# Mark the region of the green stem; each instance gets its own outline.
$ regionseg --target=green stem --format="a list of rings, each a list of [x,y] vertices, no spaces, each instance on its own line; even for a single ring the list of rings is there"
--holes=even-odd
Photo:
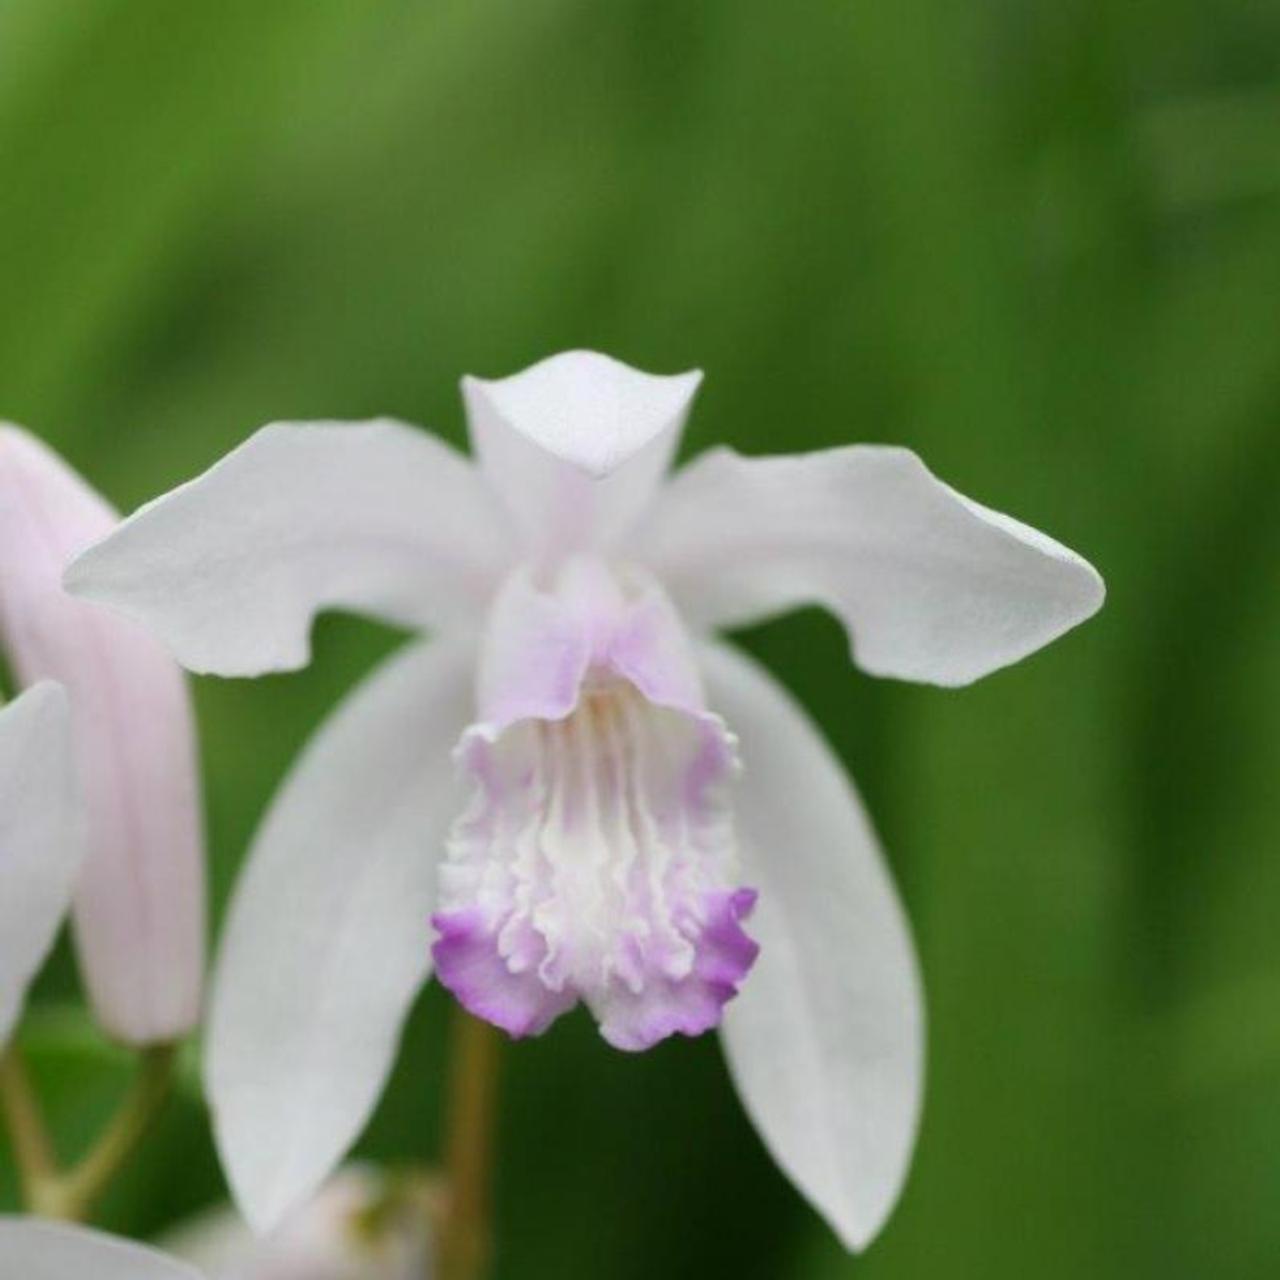
[[[132,1085],[113,1118],[88,1154],[61,1179],[60,1191],[70,1212],[65,1215],[79,1221],[88,1215],[101,1195],[132,1156],[168,1098],[176,1064],[177,1048],[173,1043],[148,1047],[141,1051],[139,1068]]]
[[[491,1186],[501,1039],[496,1029],[458,1009],[453,1032],[450,1074],[449,1110],[446,1118],[445,1197],[437,1244],[437,1273],[440,1280],[481,1280],[488,1274],[492,1245],[491,1212]]]
[[[34,1211],[41,1187],[57,1177],[57,1166],[53,1146],[23,1057],[15,1044],[0,1059],[0,1106],[10,1135],[13,1154],[21,1182],[24,1205]]]
[[[134,1152],[167,1098],[176,1062],[176,1045],[160,1045],[141,1050],[138,1074],[113,1118],[81,1161],[64,1173],[59,1171],[39,1105],[22,1060],[14,1048],[0,1063],[0,1096],[22,1182],[25,1206],[30,1212],[50,1218],[79,1222],[87,1218],[97,1201]]]

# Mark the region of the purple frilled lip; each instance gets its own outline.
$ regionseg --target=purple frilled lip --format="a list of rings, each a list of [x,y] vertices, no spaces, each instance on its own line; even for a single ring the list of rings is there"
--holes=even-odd
[[[647,971],[638,991],[615,975],[599,994],[584,998],[598,1007],[603,1036],[616,1049],[642,1051],[675,1034],[694,1037],[718,1026],[724,1006],[736,996],[760,949],[741,926],[754,909],[758,893],[749,887],[708,894],[695,910],[687,913],[679,928],[694,950],[694,961],[687,975],[675,979],[658,970]],[[437,912],[431,920],[439,936],[432,949],[438,978],[469,1012],[517,1038],[538,1035],[585,996],[569,983],[557,990],[543,982],[536,966],[513,972],[499,945],[500,929],[486,923],[479,908]],[[637,969],[644,971],[645,957],[636,955]]]
[[[452,828],[434,923],[436,975],[469,1011],[516,1036],[536,1035],[580,1001],[591,1010],[606,1041],[622,1049],[642,1050],[673,1034],[697,1035],[715,1026],[757,958],[757,947],[741,926],[756,902],[754,891],[740,888],[729,789],[739,770],[736,739],[721,720],[706,709],[696,662],[684,626],[658,584],[637,571],[617,572],[602,560],[576,556],[544,583],[526,571],[516,571],[495,599],[486,628],[478,677],[480,721],[464,734],[455,757],[470,786],[470,802]]]

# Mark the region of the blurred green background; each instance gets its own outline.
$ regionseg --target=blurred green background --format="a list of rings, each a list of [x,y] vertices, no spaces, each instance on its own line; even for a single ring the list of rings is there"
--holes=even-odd
[[[859,781],[882,833],[918,934],[930,1001],[930,1079],[919,1156],[899,1211],[867,1257],[848,1260],[771,1165],[737,1107],[712,1037],[629,1058],[606,1049],[583,1016],[507,1056],[500,1197],[500,1277],[897,1277],[1273,1278],[1280,1260],[1280,261],[1280,5],[1274,0],[896,0],[892,4],[734,0],[237,0],[177,5],[162,0],[0,1],[0,413],[40,432],[125,510],[196,473],[268,419],[400,415],[462,440],[459,374],[503,375],[563,347],[591,345],[653,370],[706,369],[686,449],[722,440],[759,453],[869,440],[907,443],[961,490],[1050,531],[1100,566],[1112,593],[1103,615],[1042,655],[961,693],[873,682],[849,670],[838,626],[813,612],[745,636],[813,711]],[[262,808],[295,750],[347,686],[398,638],[344,617],[320,624],[315,665],[288,679],[199,684],[214,878],[220,904]],[[224,1193],[195,1093],[183,1100],[106,1208],[112,1227],[149,1234]],[[43,981],[30,1040],[66,1142],[82,1137],[120,1082],[95,1068],[112,1058],[54,1011],[74,988],[65,954]],[[430,1156],[437,1139],[445,999],[430,990],[415,1013],[399,1072],[361,1149],[394,1161]]]

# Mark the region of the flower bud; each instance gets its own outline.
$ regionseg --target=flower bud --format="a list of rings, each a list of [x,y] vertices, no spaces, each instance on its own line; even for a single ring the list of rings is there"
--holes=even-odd
[[[186,683],[177,665],[138,624],[64,593],[61,580],[66,563],[117,524],[116,513],[49,449],[19,428],[0,424],[0,640],[17,683],[25,687],[47,678],[62,683],[70,700],[75,757],[87,831],[87,852],[74,903],[74,931],[81,969],[96,1018],[114,1038],[138,1046],[177,1039],[193,1028],[198,1016],[204,964],[204,868],[193,718]]]
[[[213,1210],[176,1231],[164,1244],[170,1252],[198,1267],[209,1280],[420,1280],[431,1275],[429,1222],[422,1188],[409,1179],[399,1179],[356,1165],[339,1172],[314,1199],[289,1215],[276,1229],[261,1238],[254,1235],[232,1208]]]

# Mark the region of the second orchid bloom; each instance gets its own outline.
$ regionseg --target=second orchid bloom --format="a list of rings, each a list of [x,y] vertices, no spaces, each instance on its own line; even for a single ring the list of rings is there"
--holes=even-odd
[[[53,450],[16,426],[0,424],[0,647],[17,682],[26,692],[6,710],[5,743],[15,743],[1,783],[9,799],[0,817],[8,834],[0,861],[0,880],[6,884],[1,954],[23,937],[46,934],[46,947],[73,891],[73,924],[80,965],[96,1019],[111,1037],[136,1048],[173,1042],[190,1033],[199,1019],[204,971],[205,870],[194,723],[181,669],[144,628],[97,606],[69,598],[62,589],[62,573],[69,559],[114,528],[118,516]],[[72,757],[63,769],[52,743],[57,737]],[[26,868],[21,851],[38,848]]]
[[[200,478],[143,508],[72,567],[68,587],[148,625],[191,670],[241,676],[302,667],[314,614],[340,606],[427,631],[350,696],[303,754],[262,828],[230,913],[214,989],[207,1076],[221,1151],[242,1208],[265,1227],[314,1190],[359,1133],[388,1077],[404,1015],[431,968],[467,1008],[516,1035],[536,1033],[581,1001],[612,1044],[628,1050],[720,1025],[736,1088],[775,1159],[853,1249],[866,1245],[894,1204],[908,1165],[920,1104],[923,1017],[917,966],[901,908],[861,805],[830,749],[783,688],[713,632],[812,602],[831,608],[848,628],[855,662],[874,674],[959,686],[1025,656],[1095,612],[1104,597],[1098,573],[1063,545],[952,491],[903,448],[857,446],[794,457],[745,458],[720,449],[667,476],[699,374],[654,377],[592,352],[567,352],[503,381],[464,380],[474,463],[423,432],[392,422],[270,425]]]

